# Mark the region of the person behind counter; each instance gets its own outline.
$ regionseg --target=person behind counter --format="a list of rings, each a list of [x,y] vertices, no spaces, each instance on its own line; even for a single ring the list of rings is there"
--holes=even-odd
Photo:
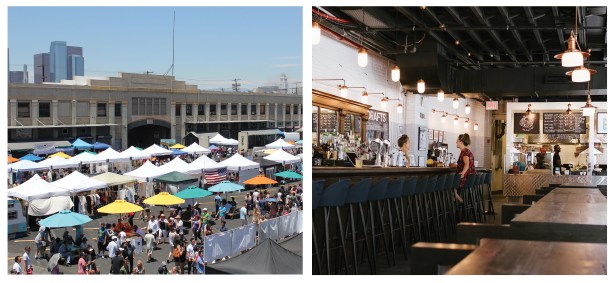
[[[401,152],[404,154],[405,162],[405,167],[410,167],[409,148],[409,137],[405,134],[403,134],[398,140],[397,142]]]
[[[461,175],[461,178],[458,189],[455,192],[455,197],[458,202],[463,202],[463,199],[460,197],[459,192],[464,186],[468,175],[472,174],[476,174],[474,167],[474,158],[473,154],[467,147],[471,143],[469,135],[466,133],[460,135],[456,141],[456,145],[461,151],[458,160],[456,172]]]
[[[559,145],[555,145],[554,148],[553,163],[553,174],[556,174],[556,167],[557,169],[557,170],[562,170],[561,169],[562,164],[560,155],[561,149]],[[563,174],[562,173],[561,171],[557,173],[559,174]]]

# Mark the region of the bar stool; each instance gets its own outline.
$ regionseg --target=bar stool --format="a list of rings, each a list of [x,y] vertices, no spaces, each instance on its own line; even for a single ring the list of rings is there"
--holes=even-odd
[[[465,222],[469,222],[471,217],[471,211],[473,208],[471,193],[471,189],[473,185],[475,180],[476,174],[469,174],[466,178],[463,188],[461,190],[461,195],[463,202],[461,206],[461,210],[459,215],[461,220]]]
[[[425,213],[425,217],[424,223],[426,227],[425,227],[424,231],[426,232],[425,237],[428,241],[432,241],[436,237],[433,234],[435,225],[434,224],[435,217],[434,214],[434,209],[433,194],[435,190],[436,185],[438,182],[439,176],[437,175],[430,176],[426,185],[425,190],[422,195],[423,203],[423,209]]]
[[[382,202],[385,198],[385,196],[388,188],[389,178],[381,178],[371,186],[368,196],[371,231],[372,249],[375,255],[378,250],[378,239],[382,238],[385,246],[384,250],[389,267],[391,267],[391,260],[389,254],[389,244],[386,235],[386,231],[384,223],[384,211],[382,208]],[[379,217],[380,224],[377,231],[374,219],[375,217]],[[378,212],[378,216],[374,215]],[[373,208],[375,204],[376,208]]]
[[[412,203],[411,207],[413,207],[415,212],[413,220],[413,224],[418,232],[416,235],[416,242],[426,241],[425,234],[426,234],[425,229],[425,220],[427,219],[426,212],[423,208],[424,206],[424,194],[426,193],[428,185],[430,181],[430,177],[422,177],[417,180],[417,184],[416,189],[412,197]]]
[[[490,170],[486,175],[484,182],[484,185],[487,186],[488,195],[487,196],[487,210],[484,214],[491,215],[496,215],[493,204],[492,191],[491,182],[492,184],[492,173]]]
[[[376,274],[375,253],[370,248],[370,243],[368,242],[369,236],[367,223],[367,219],[362,205],[368,201],[368,196],[372,182],[372,178],[367,178],[358,182],[349,189],[346,202],[349,206],[349,212],[353,252],[354,268],[355,274],[358,274],[358,265],[357,234],[355,212],[357,206],[360,215],[358,225],[363,235],[363,239],[361,241],[367,250],[371,274]]]
[[[443,198],[442,193],[444,190],[445,184],[447,179],[446,175],[438,175],[438,178],[433,190],[430,194],[432,199],[432,209],[434,233],[434,239],[439,242],[442,242],[443,230],[444,226],[443,219],[443,209],[442,200]]]
[[[454,225],[454,221],[455,220],[451,221],[452,215],[452,210],[454,210],[454,206],[451,206],[452,194],[452,187],[455,174],[447,174],[444,179],[445,179],[444,185],[440,192],[440,204],[441,208],[440,215],[443,224],[444,238],[447,241],[451,239],[453,233]]]
[[[319,242],[316,231],[315,226],[316,226],[314,222],[316,218],[315,216],[315,212],[320,205],[320,201],[325,184],[325,180],[317,180],[312,182],[312,227],[313,247],[313,251],[316,256],[316,261],[317,267],[316,271],[321,275],[321,260],[319,246]]]
[[[407,260],[407,253],[405,245],[406,241],[406,237],[404,233],[403,224],[402,220],[399,206],[399,202],[401,199],[405,178],[401,177],[393,180],[389,182],[388,188],[385,197],[388,213],[388,220],[384,223],[389,226],[390,235],[393,258],[395,259],[395,247],[392,245],[396,242],[394,237],[395,231],[399,232],[400,245],[403,250],[405,259]]]
[[[401,202],[402,218],[404,233],[408,240],[408,235],[411,235],[410,239],[412,245],[415,241],[416,233],[416,226],[413,222],[414,216],[412,201],[412,196],[416,189],[418,177],[414,176],[406,178],[402,191],[402,198],[403,198]],[[408,232],[411,231],[411,234]],[[407,228],[410,227],[410,229]]]
[[[350,179],[343,179],[326,188],[323,192],[320,202],[320,206],[324,207],[324,216],[325,224],[324,222],[325,234],[325,248],[327,268],[328,274],[332,274],[331,271],[331,240],[337,239],[341,241],[343,259],[346,272],[348,272],[348,263],[346,251],[346,245],[344,239],[344,232],[340,210],[340,208],[345,204],[348,192],[348,188],[350,183]],[[330,232],[330,216],[332,207],[334,208],[337,216],[337,225],[338,232],[337,237],[331,237]]]
[[[470,216],[472,220],[472,222],[480,222],[480,218],[478,211],[481,211],[480,215],[482,215],[482,210],[479,209],[479,204],[480,202],[478,186],[477,186],[480,182],[481,177],[482,173],[478,173],[474,174],[474,179],[472,183],[469,188],[469,192],[471,201],[470,203],[471,207],[470,212]]]
[[[485,199],[484,192],[484,185],[487,174],[487,173],[484,172],[480,174],[480,178],[478,184],[478,201],[479,199],[478,208],[479,208],[477,212],[481,223],[485,223],[484,204]]]

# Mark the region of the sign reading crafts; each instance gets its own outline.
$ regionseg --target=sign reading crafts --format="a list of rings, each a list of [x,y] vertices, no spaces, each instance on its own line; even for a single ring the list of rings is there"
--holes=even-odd
[[[389,113],[370,109],[368,112],[368,119],[366,127],[367,129],[367,140],[370,140],[378,138],[383,139],[389,139],[389,121],[388,117]]]

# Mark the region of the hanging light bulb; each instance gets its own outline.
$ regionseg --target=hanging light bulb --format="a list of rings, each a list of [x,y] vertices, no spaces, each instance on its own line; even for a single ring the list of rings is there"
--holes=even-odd
[[[465,123],[464,121],[464,128],[468,128],[469,124],[469,119],[466,119]]]
[[[568,49],[561,53],[555,55],[555,59],[561,59],[563,67],[575,67],[583,65],[584,58],[588,58],[590,55],[589,53],[580,51],[576,48],[577,44],[577,41],[575,37],[574,31],[571,31],[570,37],[568,41]]]
[[[391,80],[394,82],[398,82],[400,79],[400,68],[398,66],[394,66],[391,71]]]
[[[573,112],[570,107],[571,107],[571,104],[568,104],[568,107],[565,113],[567,114],[565,115],[572,115],[573,113]]]
[[[317,22],[313,22],[312,27],[312,44],[315,45],[319,44],[321,37],[321,30],[320,26]]]
[[[368,95],[367,91],[364,91],[362,95],[361,100],[363,104],[367,104],[368,102]]]
[[[592,117],[594,116],[596,107],[591,104],[591,100],[589,86],[589,82],[588,85],[588,90],[587,94],[586,105],[582,107],[581,106],[582,110],[583,116]]]
[[[526,111],[525,116],[530,116],[532,113],[531,108],[530,110],[531,104],[528,104],[528,109]]]
[[[595,74],[597,71],[593,69],[588,69],[583,66],[579,67],[578,67],[571,71],[566,72],[566,75],[571,76],[572,81],[575,82],[586,82],[590,81],[591,77],[591,75]]]
[[[388,98],[387,97],[383,97],[380,102],[381,102],[381,107],[384,109],[386,109],[387,104],[388,100]]]
[[[403,112],[403,105],[400,103],[398,103],[396,107],[397,108],[397,112],[398,114],[402,114]]]
[[[340,96],[344,98],[346,98],[348,95],[348,87],[344,85],[340,86]]]
[[[425,92],[425,81],[421,79],[420,78],[417,82],[417,91],[421,94]]]
[[[453,107],[454,109],[458,109],[459,105],[459,101],[458,98],[454,98],[453,101]]]
[[[474,130],[477,131],[478,129],[478,123],[475,123],[474,126]]]
[[[368,63],[368,54],[366,49],[362,47],[360,47],[358,53],[358,65],[363,68],[364,67],[366,67]]]
[[[459,115],[455,116],[454,120],[454,124],[455,126],[458,125],[459,116],[457,116]]]
[[[446,113],[443,113],[441,117],[441,122],[444,123],[446,122]]]
[[[471,112],[471,108],[468,102],[465,107],[465,114],[470,114]]]
[[[444,99],[444,91],[440,89],[437,93],[437,97],[438,101],[442,102]]]

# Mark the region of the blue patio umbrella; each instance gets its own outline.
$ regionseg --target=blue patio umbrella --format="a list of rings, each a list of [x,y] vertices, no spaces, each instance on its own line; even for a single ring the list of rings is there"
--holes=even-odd
[[[88,149],[93,147],[93,145],[84,141],[79,138],[78,138],[72,143],[73,147],[74,147],[78,149]]]
[[[210,192],[224,192],[226,198],[227,193],[230,192],[240,191],[240,190],[244,189],[244,186],[234,183],[227,181],[223,181],[213,186],[208,189]]]
[[[279,172],[274,174],[274,176],[282,177],[283,178],[298,179],[302,179],[303,177],[302,175],[296,172],[292,171],[282,171],[284,172]]]
[[[78,225],[82,225],[93,220],[86,215],[81,214],[70,211],[65,209],[58,212],[58,213],[40,221],[40,225],[45,227],[54,228],[69,227]]]
[[[275,198],[269,198],[265,199],[265,202],[277,202],[279,201]]]
[[[200,198],[209,196],[213,195],[213,193],[195,186],[191,186],[173,195],[175,196],[184,199],[189,199]]]
[[[171,149],[173,153],[171,154],[175,156],[180,155],[185,155],[189,153],[178,149],[173,148]]]
[[[104,143],[98,142],[97,142],[93,144],[93,148],[96,150],[102,150],[106,149],[110,147],[110,145]]]
[[[20,160],[25,160],[34,161],[34,162],[42,160],[43,158],[37,156],[32,154],[28,154],[28,155],[21,157]]]

